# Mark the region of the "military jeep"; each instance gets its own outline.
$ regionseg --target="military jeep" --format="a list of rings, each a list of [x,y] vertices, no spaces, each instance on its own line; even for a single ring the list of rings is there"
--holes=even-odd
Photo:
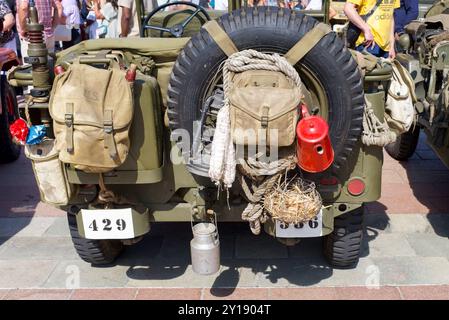
[[[449,1],[437,1],[426,13],[423,19],[411,22],[406,28],[406,34],[400,38],[403,44],[404,52],[398,55],[397,59],[406,67],[414,79],[418,101],[415,106],[416,112],[416,125],[397,139],[395,143],[391,144],[386,147],[387,152],[394,158],[398,160],[406,160],[412,156],[416,148],[421,129],[423,129],[427,137],[427,142],[436,153],[445,165],[449,167],[449,128],[448,80],[448,74],[449,66],[447,58],[449,51],[449,26],[447,22],[449,18]]]
[[[118,256],[124,247],[138,242],[150,229],[151,224],[157,222],[202,221],[216,214],[219,223],[242,221],[242,214],[249,202],[237,180],[227,191],[213,183],[208,175],[213,137],[218,113],[223,104],[222,64],[228,57],[223,41],[232,42],[238,50],[254,49],[260,52],[284,55],[320,23],[328,24],[329,1],[324,1],[321,10],[309,11],[275,7],[251,6],[246,2],[231,0],[228,12],[205,9],[192,3],[180,1],[163,5],[148,13],[138,6],[142,23],[141,38],[88,40],[57,54],[54,71],[46,65],[45,51],[37,40],[31,47],[29,53],[35,91],[31,93],[41,98],[30,102],[28,106],[32,123],[46,125],[48,139],[54,138],[56,123],[69,133],[78,115],[68,112],[65,118],[51,119],[48,106],[65,96],[51,85],[53,77],[58,79],[77,62],[102,70],[113,62],[126,72],[135,67],[133,118],[129,133],[130,147],[126,161],[115,169],[98,174],[61,161],[63,176],[70,192],[68,202],[60,204],[50,201],[41,187],[42,199],[66,210],[74,246],[82,259],[95,265],[110,263]],[[367,146],[361,143],[362,124],[365,102],[370,102],[379,120],[384,116],[385,86],[391,77],[391,68],[380,66],[362,76],[355,59],[334,32],[324,32],[294,65],[304,86],[304,102],[310,114],[319,116],[328,123],[334,158],[330,168],[313,174],[297,167],[288,174],[312,181],[321,196],[322,206],[311,220],[293,224],[282,223],[267,215],[263,225],[263,230],[286,245],[297,243],[301,238],[322,237],[324,254],[334,267],[351,268],[357,264],[361,250],[364,204],[380,198],[383,155],[381,146]],[[105,84],[95,82],[95,77],[81,77],[79,96],[94,95],[95,89]],[[221,37],[213,36],[204,26],[210,20],[217,20]],[[28,27],[29,32],[42,30],[33,12]],[[103,206],[98,196],[103,196],[114,194],[114,200]],[[124,208],[123,216],[117,216],[112,209]],[[105,128],[112,132],[114,126],[105,124]]]

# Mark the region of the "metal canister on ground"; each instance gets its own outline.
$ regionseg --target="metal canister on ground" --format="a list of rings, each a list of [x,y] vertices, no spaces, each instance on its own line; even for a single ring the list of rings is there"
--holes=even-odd
[[[208,275],[216,273],[220,268],[220,247],[218,231],[215,217],[215,223],[207,222],[203,222],[192,225],[193,238],[190,242],[192,266],[194,272],[203,275]]]

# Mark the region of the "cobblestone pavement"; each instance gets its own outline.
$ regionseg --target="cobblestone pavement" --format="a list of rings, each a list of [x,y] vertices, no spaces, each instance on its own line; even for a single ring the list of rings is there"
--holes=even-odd
[[[296,246],[288,248],[267,236],[253,237],[245,223],[231,224],[224,223],[220,225],[222,264],[220,272],[212,276],[199,276],[192,271],[189,254],[190,228],[186,223],[163,223],[153,225],[151,233],[140,243],[127,249],[114,265],[100,268],[94,268],[80,260],[72,246],[64,213],[40,202],[29,163],[24,157],[13,164],[0,166],[0,299],[219,299],[231,298],[236,299],[350,299],[355,298],[378,299],[449,299],[449,171],[425,144],[422,137],[417,152],[409,162],[400,163],[385,155],[382,196],[380,200],[367,206],[365,239],[363,253],[357,268],[350,270],[340,270],[329,267],[321,255],[321,239],[305,239]]]

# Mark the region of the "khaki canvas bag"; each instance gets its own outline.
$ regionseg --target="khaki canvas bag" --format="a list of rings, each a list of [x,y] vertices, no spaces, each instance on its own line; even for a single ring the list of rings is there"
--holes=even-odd
[[[230,105],[231,132],[234,143],[246,145],[263,144],[269,145],[288,146],[294,142],[296,136],[295,131],[298,118],[298,105],[300,104],[301,96],[300,88],[295,85],[293,81],[280,72],[275,71],[255,70],[252,70],[232,75],[231,87],[229,97]]]
[[[133,115],[132,84],[125,79],[125,71],[121,71],[117,63],[111,60],[108,69],[102,69],[78,62],[74,62],[67,71],[56,76],[53,86],[49,109],[53,120],[54,130],[59,158],[63,163],[73,164],[75,168],[87,172],[107,172],[119,166],[126,160],[130,148],[129,131]]]
[[[417,101],[414,89],[414,83],[409,73],[397,60],[392,63],[393,75],[388,92],[388,94],[385,109],[385,118],[389,126],[395,133],[400,134],[409,130],[413,123],[415,112],[413,103]]]
[[[43,140],[39,145],[25,145],[25,155],[31,160],[35,178],[39,189],[42,201],[48,203],[56,205],[67,205],[73,190],[68,183],[63,169],[63,165],[58,158],[58,152],[55,146],[55,140]]]

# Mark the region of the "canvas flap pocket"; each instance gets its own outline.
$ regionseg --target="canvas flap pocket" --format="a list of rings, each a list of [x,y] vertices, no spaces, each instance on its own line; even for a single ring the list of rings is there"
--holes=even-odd
[[[301,98],[300,89],[293,84],[285,75],[279,72],[258,70],[256,71],[248,71],[235,75],[233,79],[233,84],[229,95],[231,119],[231,129],[234,143],[247,145],[258,144],[285,146],[291,145],[295,138],[295,130],[298,114],[298,107]]]
[[[49,108],[53,121],[55,136],[57,141],[56,145],[59,152],[59,159],[65,163],[73,164],[75,168],[88,172],[105,172],[110,171],[124,163],[128,155],[130,146],[129,133],[134,111],[132,84],[126,80],[126,72],[120,69],[112,60],[108,69],[96,68],[87,64],[73,63],[66,71],[55,78]]]
[[[37,145],[25,145],[25,155],[31,160],[35,178],[39,189],[42,201],[48,203],[56,205],[66,205],[71,197],[72,189],[68,183],[63,169],[63,165],[58,157],[58,152],[56,148],[54,140],[44,140],[43,142]]]

